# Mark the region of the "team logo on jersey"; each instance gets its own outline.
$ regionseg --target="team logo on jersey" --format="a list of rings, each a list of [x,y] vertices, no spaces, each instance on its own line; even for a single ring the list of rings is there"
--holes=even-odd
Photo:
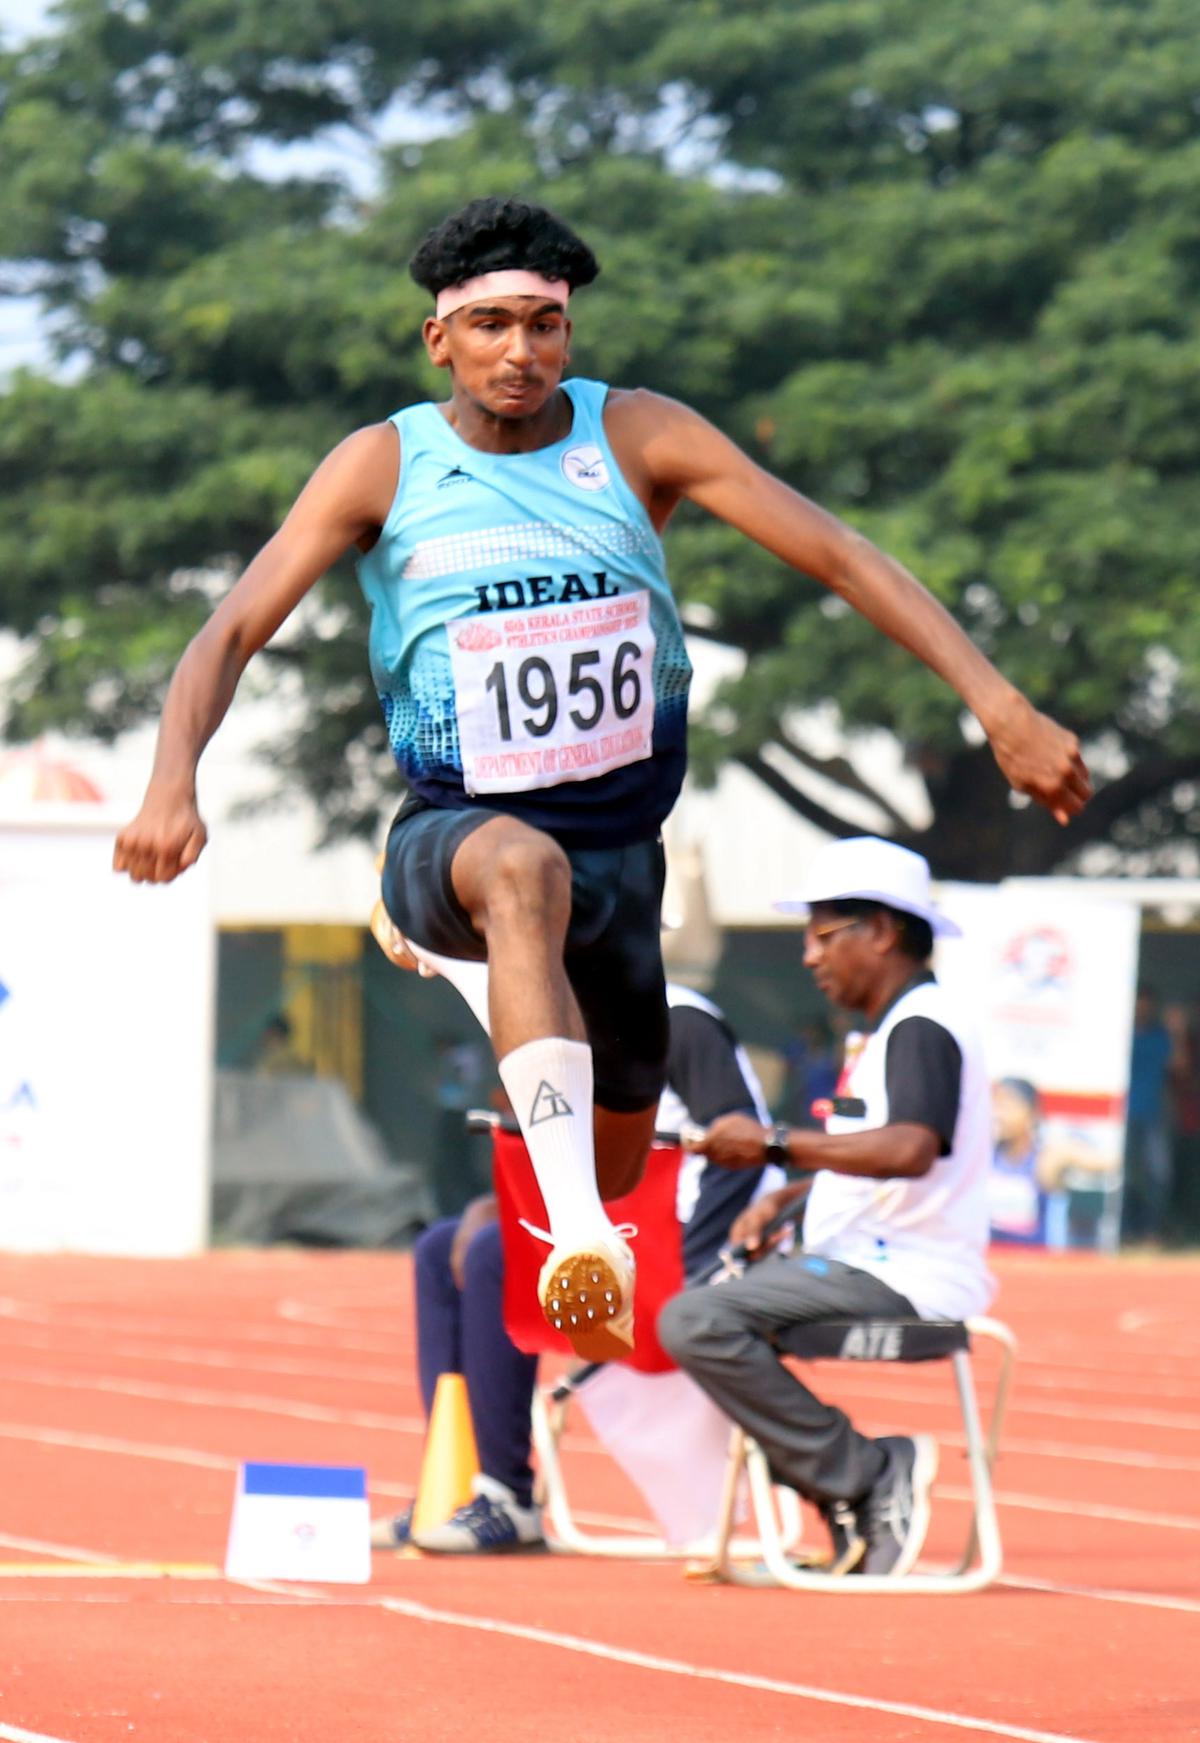
[[[566,479],[578,488],[587,491],[598,491],[608,487],[610,476],[605,459],[599,447],[593,444],[585,444],[570,448],[562,456],[561,469]]]
[[[453,632],[456,646],[470,652],[485,652],[499,645],[504,639],[500,631],[488,625],[470,620]]]
[[[532,1106],[528,1124],[532,1126],[550,1120],[571,1115],[573,1111],[564,1094],[547,1081],[543,1079],[539,1084]]]

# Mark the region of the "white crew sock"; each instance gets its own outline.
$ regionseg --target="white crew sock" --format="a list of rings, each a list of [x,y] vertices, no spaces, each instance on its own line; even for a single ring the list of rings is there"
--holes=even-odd
[[[521,1128],[545,1205],[549,1227],[557,1243],[595,1236],[601,1227],[610,1227],[596,1184],[593,1127],[593,1071],[591,1049],[586,1043],[550,1036],[520,1045],[499,1061],[498,1071]]]

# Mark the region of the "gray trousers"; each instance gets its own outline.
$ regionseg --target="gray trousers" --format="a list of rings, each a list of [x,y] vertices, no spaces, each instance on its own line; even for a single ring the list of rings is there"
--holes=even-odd
[[[791,1255],[772,1255],[749,1267],[742,1277],[690,1288],[666,1303],[657,1322],[661,1342],[674,1359],[733,1421],[750,1433],[762,1448],[774,1479],[818,1504],[858,1500],[882,1477],[887,1457],[875,1441],[857,1432],[844,1412],[822,1402],[783,1365],[789,1329],[825,1319],[893,1319],[918,1317],[910,1301],[873,1276],[837,1261],[797,1252]]]

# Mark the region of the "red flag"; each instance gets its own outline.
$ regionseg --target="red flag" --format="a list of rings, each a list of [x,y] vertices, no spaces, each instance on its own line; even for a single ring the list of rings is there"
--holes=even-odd
[[[625,1362],[642,1373],[664,1373],[675,1366],[660,1344],[655,1330],[659,1308],[684,1285],[681,1236],[676,1207],[677,1181],[684,1154],[677,1147],[652,1148],[641,1181],[631,1193],[606,1203],[605,1209],[613,1224],[631,1223],[639,1232],[630,1243],[637,1262],[635,1293],[635,1347]],[[504,1253],[504,1324],[512,1341],[525,1353],[558,1352],[572,1354],[570,1343],[546,1323],[537,1298],[537,1278],[550,1249],[520,1225],[522,1217],[539,1229],[547,1227],[544,1204],[524,1142],[519,1135],[496,1131],[493,1135],[493,1167]]]

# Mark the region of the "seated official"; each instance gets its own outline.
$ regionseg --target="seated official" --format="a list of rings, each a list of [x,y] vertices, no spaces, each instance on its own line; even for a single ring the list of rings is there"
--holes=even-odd
[[[865,1436],[840,1409],[822,1402],[783,1364],[790,1329],[825,1319],[961,1319],[986,1309],[995,1289],[985,1263],[990,1142],[988,1080],[972,1023],[937,983],[929,967],[934,934],[959,930],[931,906],[928,864],[919,856],[883,840],[861,838],[832,844],[817,854],[799,897],[776,904],[784,912],[805,912],[804,963],[832,1003],[862,1014],[871,1031],[847,1060],[822,1132],[765,1127],[741,1114],[719,1119],[695,1141],[712,1160],[736,1168],[776,1160],[816,1173],[813,1182],[787,1184],[747,1209],[733,1226],[730,1240],[747,1244],[757,1256],[744,1275],[712,1287],[690,1288],[664,1305],[657,1328],[664,1347],[720,1408],[760,1443],[775,1482],[791,1487],[818,1507],[833,1540],[832,1572],[899,1576],[912,1568],[924,1539],[937,1460],[936,1443],[924,1435]],[[789,1254],[773,1252],[779,1236],[763,1239],[768,1223],[807,1193],[802,1247]]]

